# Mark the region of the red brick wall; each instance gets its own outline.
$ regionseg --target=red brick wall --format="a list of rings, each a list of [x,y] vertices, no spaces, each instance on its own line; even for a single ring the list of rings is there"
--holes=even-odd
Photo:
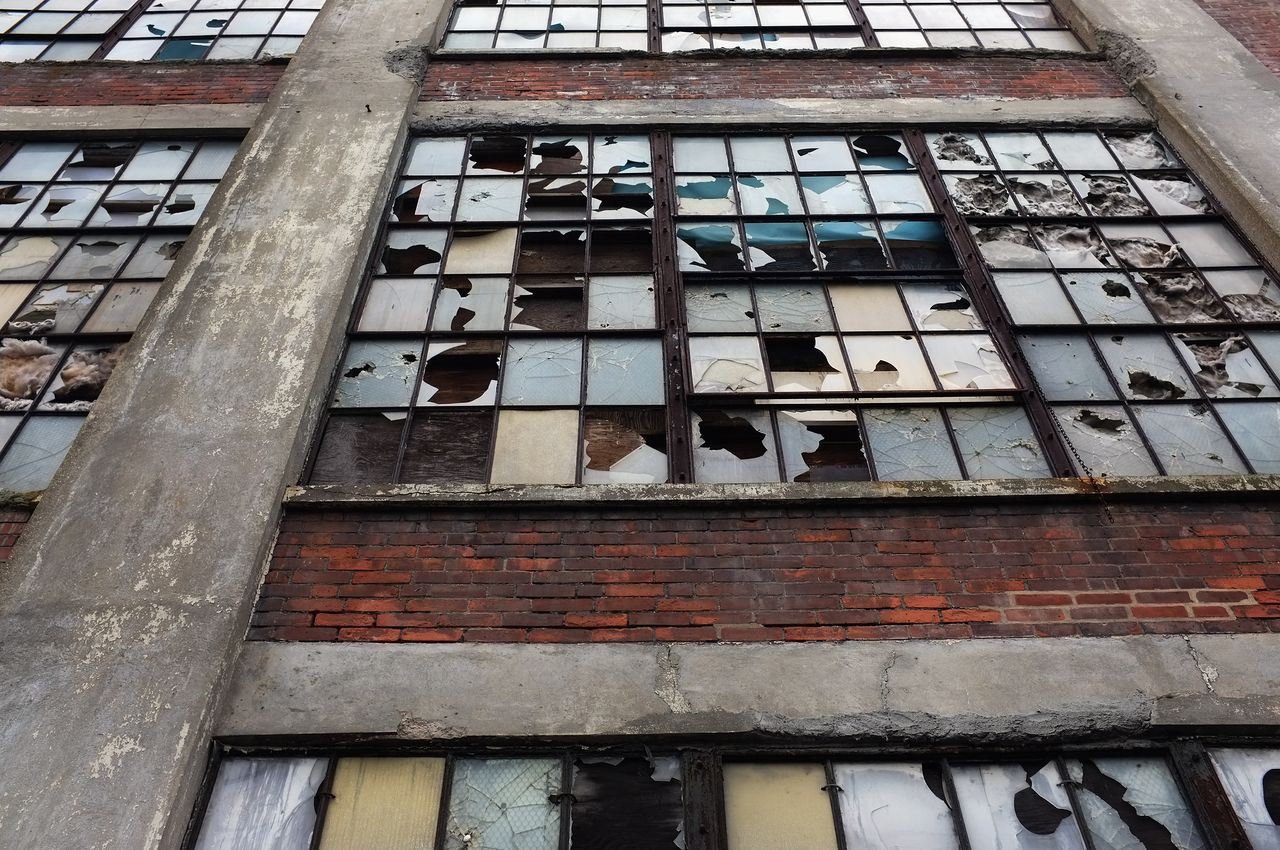
[[[1280,74],[1280,0],[1197,0],[1200,6],[1275,73]]]
[[[139,63],[128,65],[102,65],[87,63],[30,63],[0,66],[0,106],[79,106],[226,103],[264,103],[284,71],[284,65],[246,64],[190,64],[172,65]]]
[[[7,561],[32,512],[30,508],[13,507],[0,509],[0,563]]]
[[[515,99],[702,98],[766,98],[799,97],[856,98],[976,96],[1046,98],[1127,96],[1126,88],[1104,63],[1087,59],[1039,59],[1020,57],[960,57],[945,59],[903,57],[877,60],[793,58],[770,55],[695,60],[679,56],[632,59],[539,59],[520,56],[518,61],[438,60],[431,62],[421,95],[422,100]]]
[[[503,509],[475,511],[288,511],[250,633],[250,639],[343,641],[706,641],[993,637],[1280,631],[1280,531],[1274,504],[1112,504],[1110,523],[1097,502],[921,506],[913,508],[796,508],[780,511],[641,507],[629,511]]]

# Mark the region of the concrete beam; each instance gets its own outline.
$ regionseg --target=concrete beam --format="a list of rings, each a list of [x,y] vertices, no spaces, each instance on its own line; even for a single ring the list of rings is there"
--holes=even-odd
[[[414,740],[492,737],[759,734],[874,743],[937,744],[948,742],[1006,744],[1123,737],[1218,722],[1229,711],[1234,725],[1280,723],[1280,659],[1270,635],[1240,635],[775,644],[560,645],[398,645],[251,643],[247,647],[215,735],[233,739],[310,734]]]
[[[276,527],[285,482],[295,480],[337,356],[356,285],[363,272],[423,70],[424,33],[440,6],[417,0],[330,0],[262,113],[81,434],[0,576],[0,764],[0,847],[24,850],[77,847],[151,850],[176,848],[197,786],[210,728],[238,653]]]
[[[116,106],[7,106],[0,110],[0,134],[25,134],[52,137],[62,134],[74,136],[147,133],[172,135],[171,130],[189,135],[196,131],[206,135],[222,132],[243,133],[253,126],[263,108],[263,104],[202,104],[196,105]]]
[[[1090,47],[1102,51],[1157,120],[1159,127],[1273,265],[1280,264],[1280,90],[1280,78],[1273,74],[1193,0],[1057,0],[1056,5]]]
[[[843,124],[907,125],[920,123],[945,124],[984,122],[1013,125],[1055,126],[1089,122],[1105,126],[1128,127],[1150,125],[1151,117],[1132,98],[1120,97],[1033,100],[1012,98],[891,98],[857,99],[808,98],[798,99],[612,99],[601,101],[571,100],[434,101],[417,104],[414,127],[425,132],[461,132],[492,126],[542,127],[581,124],[634,127],[647,125],[688,126],[705,130],[710,122],[719,127],[758,126],[784,126],[794,128]]]

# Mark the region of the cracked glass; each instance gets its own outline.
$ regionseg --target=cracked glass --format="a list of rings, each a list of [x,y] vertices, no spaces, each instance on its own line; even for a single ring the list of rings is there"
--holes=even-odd
[[[1189,806],[1182,796],[1168,764],[1161,757],[1143,758],[1103,758],[1066,761],[1067,771],[1078,790],[1076,795],[1095,850],[1203,850],[1207,846]]]
[[[559,759],[477,759],[463,758],[455,761],[446,822],[444,847],[448,850],[558,850],[560,821],[559,806],[549,800],[560,791],[562,767]]]
[[[1213,764],[1255,850],[1280,850],[1280,749],[1216,748],[1210,751]]]

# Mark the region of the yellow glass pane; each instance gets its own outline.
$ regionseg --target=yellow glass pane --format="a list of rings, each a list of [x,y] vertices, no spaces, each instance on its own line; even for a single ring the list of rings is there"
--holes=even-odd
[[[723,767],[729,850],[837,850],[837,841],[829,795],[823,788],[827,781],[824,767],[819,764],[730,764]]]
[[[445,761],[439,758],[342,758],[336,769],[332,793],[324,824],[320,850],[431,850],[435,843]]]

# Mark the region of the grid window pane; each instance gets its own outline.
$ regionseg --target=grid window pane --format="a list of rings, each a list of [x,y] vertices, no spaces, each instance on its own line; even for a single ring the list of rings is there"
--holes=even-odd
[[[301,7],[286,0],[226,0],[213,6],[206,4],[176,3],[171,0],[150,0],[136,20],[106,54],[107,60],[148,60],[252,59],[291,56],[318,15],[319,3]]]

